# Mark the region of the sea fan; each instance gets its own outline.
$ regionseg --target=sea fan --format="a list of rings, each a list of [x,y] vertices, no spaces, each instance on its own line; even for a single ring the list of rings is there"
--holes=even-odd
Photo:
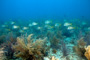
[[[54,36],[50,39],[51,47],[55,49],[59,49],[60,47],[59,42],[60,44],[60,39],[59,39],[55,36]]]
[[[64,57],[68,55],[68,50],[66,46],[66,45],[62,39],[61,43],[63,55]]]
[[[1,35],[0,38],[0,45],[5,42],[5,38],[6,36],[5,35]]]

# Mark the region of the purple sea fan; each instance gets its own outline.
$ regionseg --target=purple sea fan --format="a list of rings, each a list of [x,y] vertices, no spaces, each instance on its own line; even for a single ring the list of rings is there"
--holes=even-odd
[[[63,55],[63,56],[67,56],[68,55],[68,51],[66,45],[62,39],[61,44]]]
[[[90,46],[90,32],[87,32],[84,39],[88,46],[89,44]]]

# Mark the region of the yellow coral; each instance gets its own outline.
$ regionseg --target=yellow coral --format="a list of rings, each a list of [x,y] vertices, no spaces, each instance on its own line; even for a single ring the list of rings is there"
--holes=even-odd
[[[58,60],[60,59],[56,59],[53,55],[51,59],[52,60]]]
[[[86,51],[84,55],[85,55],[88,60],[90,60],[90,45],[85,48]]]

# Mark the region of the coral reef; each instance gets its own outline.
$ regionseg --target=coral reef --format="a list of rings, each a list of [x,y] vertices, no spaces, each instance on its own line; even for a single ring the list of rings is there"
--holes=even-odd
[[[55,36],[54,36],[50,39],[51,47],[55,49],[59,49],[60,47],[59,42],[60,44],[60,39],[59,39]]]
[[[84,55],[85,55],[88,60],[90,60],[90,45],[85,48],[86,51]]]
[[[52,31],[47,31],[47,36],[50,41],[51,37],[55,36],[54,35],[54,32]]]
[[[86,42],[84,42],[84,38],[82,37],[79,41],[78,39],[78,43],[77,46],[74,46],[74,49],[77,54],[82,57],[86,57],[84,56],[85,50],[84,46],[85,47],[86,46]]]
[[[5,45],[5,49],[3,50],[7,51],[5,53],[6,58],[9,59],[16,59],[16,57],[14,57],[14,49],[12,47],[13,43],[9,42],[6,44]]]
[[[0,38],[0,46],[5,40],[6,35],[5,37],[5,35],[1,35]]]
[[[2,46],[6,47],[4,49],[5,52],[6,50],[5,55],[8,60],[12,59],[16,59],[16,57],[14,57],[14,49],[12,47],[16,42],[16,38],[12,32],[9,32],[6,36],[6,41]]]
[[[61,43],[63,55],[64,57],[68,55],[68,51],[66,45],[62,39]]]
[[[52,51],[55,55],[57,51],[58,50],[54,49]]]
[[[58,60],[60,59],[56,59],[53,55],[51,59],[52,60]]]
[[[45,57],[44,56],[44,60],[60,60],[55,58],[57,57],[53,56],[51,58]]]
[[[6,36],[6,41],[8,42],[15,43],[16,42],[16,38],[17,38],[16,34],[12,32],[9,32]]]
[[[0,49],[0,60],[6,60],[6,57],[4,53],[5,53],[4,49],[3,51],[4,47],[1,48]]]
[[[16,57],[20,57],[24,60],[42,60],[44,55],[46,51],[45,50],[45,46],[44,45],[46,38],[42,39],[38,38],[40,39],[33,41],[35,40],[31,38],[33,34],[30,34],[30,35],[26,37],[22,36],[21,37],[17,37],[17,44],[12,47],[14,48],[16,52],[15,55]]]
[[[85,38],[85,42],[87,42],[87,45],[90,45],[90,31],[88,32],[86,32]]]
[[[30,21],[23,20],[23,23],[22,20],[13,21],[13,23],[9,20],[6,22],[1,24],[0,29],[1,27],[0,32],[0,60],[88,60],[86,59],[90,60],[90,55],[89,57],[90,49],[90,26],[89,22],[87,23],[81,20],[81,21],[78,19],[70,19],[72,20],[67,19],[60,21],[62,20],[56,21],[56,20],[52,22],[50,21],[52,20],[48,20],[48,24],[44,23],[47,22],[41,19],[43,21],[36,20],[38,21],[34,21],[34,19],[32,20],[28,20]],[[85,46],[89,46],[87,47],[85,49]],[[66,23],[66,27],[65,25]],[[34,37],[33,35],[34,33]],[[28,35],[29,34],[31,35]],[[45,38],[46,37],[48,38]]]

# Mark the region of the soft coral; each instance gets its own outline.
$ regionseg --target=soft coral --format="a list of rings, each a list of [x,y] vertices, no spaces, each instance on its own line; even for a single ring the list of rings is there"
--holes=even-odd
[[[90,60],[90,45],[85,48],[86,51],[84,55],[85,55],[88,60]]]
[[[43,39],[39,39],[35,41],[34,42],[32,38],[31,38],[33,34],[31,34],[27,37],[18,37],[17,40],[17,45],[14,45],[13,47],[16,51],[16,52],[15,56],[18,57],[20,57],[25,60],[42,60],[45,50],[44,51],[45,46],[44,48],[44,43],[46,39],[46,38],[42,40]]]

